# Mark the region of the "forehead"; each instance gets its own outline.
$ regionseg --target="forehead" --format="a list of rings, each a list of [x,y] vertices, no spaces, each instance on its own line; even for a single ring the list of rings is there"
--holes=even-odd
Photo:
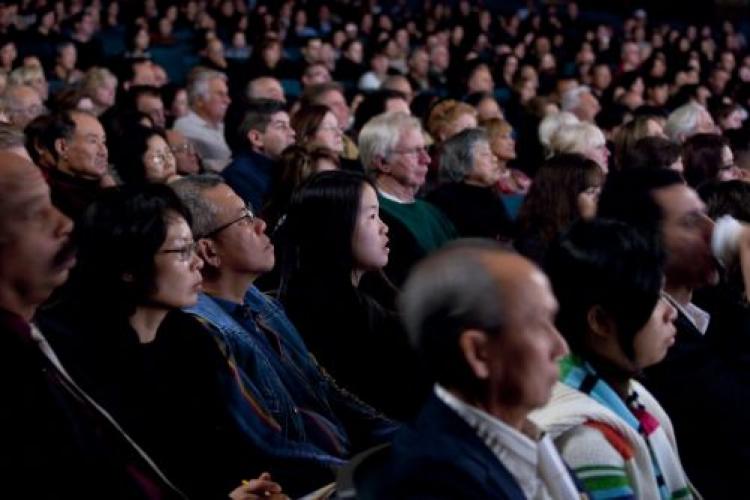
[[[289,116],[287,112],[283,111],[278,111],[270,116],[270,121],[274,121],[289,122]]]
[[[20,167],[15,165],[0,169],[2,176],[0,180],[0,204],[3,208],[20,207],[37,199],[48,197],[49,189],[43,177],[38,169],[29,164],[28,166]],[[0,212],[6,212],[6,210],[0,210]]]
[[[238,212],[244,208],[245,204],[241,198],[226,184],[222,183],[205,191],[204,195],[220,212],[231,213]]]
[[[76,125],[75,133],[82,134],[88,134],[92,133],[97,134],[103,134],[104,132],[103,127],[95,117],[82,113],[75,113],[72,118]]]
[[[414,127],[408,127],[401,132],[399,139],[397,143],[397,147],[419,147],[424,146],[424,139],[419,129]]]
[[[188,240],[192,239],[192,233],[190,227],[185,219],[181,216],[175,213],[169,213],[167,216],[167,228],[166,241],[184,240]]]
[[[686,185],[681,184],[671,186],[655,190],[653,194],[654,199],[662,210],[666,219],[677,218],[694,211],[704,212],[705,206],[695,191]]]

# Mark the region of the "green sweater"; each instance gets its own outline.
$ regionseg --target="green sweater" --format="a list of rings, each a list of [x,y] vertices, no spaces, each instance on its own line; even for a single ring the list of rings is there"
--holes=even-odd
[[[412,203],[399,203],[378,195],[380,208],[394,218],[401,222],[414,236],[418,243],[423,249],[425,253],[429,253],[437,249],[447,242],[458,237],[457,231],[451,222],[439,209],[427,202],[420,200],[416,200]]]

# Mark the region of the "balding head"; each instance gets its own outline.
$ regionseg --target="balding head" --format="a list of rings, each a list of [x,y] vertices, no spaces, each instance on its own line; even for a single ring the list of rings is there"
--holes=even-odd
[[[0,152],[0,308],[30,319],[38,305],[45,301],[56,287],[64,283],[74,262],[71,240],[72,222],[51,204],[49,189],[38,168],[26,159],[12,153]]]
[[[4,96],[4,108],[10,123],[15,127],[22,130],[25,126],[35,118],[44,112],[44,107],[39,93],[32,87],[28,85],[14,85],[7,89]]]
[[[275,78],[268,76],[264,76],[251,80],[248,84],[246,94],[247,99],[251,101],[261,99],[266,99],[278,101],[286,103],[286,100],[283,89],[280,82]]]
[[[557,360],[567,352],[567,346],[554,325],[557,304],[545,275],[533,264],[523,257],[503,250],[493,242],[482,240],[460,240],[443,248],[415,266],[402,291],[399,301],[400,310],[411,341],[420,353],[439,384],[450,389],[462,399],[510,422],[545,404],[557,377]]]

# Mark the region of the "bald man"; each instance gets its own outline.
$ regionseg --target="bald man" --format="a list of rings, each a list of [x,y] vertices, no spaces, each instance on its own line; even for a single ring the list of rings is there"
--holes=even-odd
[[[4,490],[19,496],[50,499],[141,498],[151,498],[153,492],[171,498],[178,494],[142,452],[135,448],[104,411],[80,390],[61,365],[41,333],[31,322],[37,308],[66,280],[75,260],[71,237],[73,223],[51,204],[49,189],[39,169],[26,159],[12,153],[0,152],[0,392],[3,396],[3,410],[0,415],[0,467],[3,472]]]
[[[434,253],[416,266],[404,286],[399,302],[403,320],[413,344],[421,354],[436,381],[434,391],[413,426],[398,433],[392,445],[384,472],[378,479],[381,498],[498,498],[519,500],[527,498],[580,498],[576,485],[549,438],[543,436],[526,417],[531,411],[546,404],[558,376],[558,360],[567,353],[567,345],[554,325],[557,303],[545,275],[527,259],[504,251],[490,241],[459,240]]]

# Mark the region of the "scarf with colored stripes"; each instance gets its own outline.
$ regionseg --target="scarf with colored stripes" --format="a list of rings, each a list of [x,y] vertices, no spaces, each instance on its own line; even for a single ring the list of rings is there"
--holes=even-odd
[[[686,479],[679,465],[679,460],[666,434],[656,418],[639,402],[637,392],[632,391],[626,402],[599,376],[591,365],[576,355],[571,354],[562,360],[560,380],[566,385],[587,395],[613,412],[644,439],[648,448],[660,495],[663,500],[684,499],[693,499]]]

